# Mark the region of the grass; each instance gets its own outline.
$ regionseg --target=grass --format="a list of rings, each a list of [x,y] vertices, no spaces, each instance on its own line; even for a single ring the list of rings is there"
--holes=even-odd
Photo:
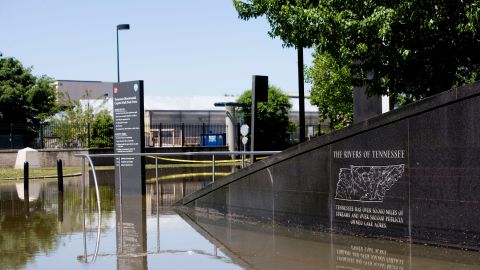
[[[45,168],[31,168],[29,171],[29,178],[40,177],[44,178],[47,177],[57,177],[57,167],[47,167]],[[7,179],[12,180],[16,179],[19,180],[23,180],[23,176],[24,174],[23,169],[0,168],[0,179]],[[72,174],[77,174],[81,173],[81,167],[63,167],[63,174],[64,176]]]
[[[44,168],[30,168],[29,173],[29,177],[34,181],[49,181],[53,179],[55,180],[57,176],[57,167],[46,167]],[[12,183],[12,181],[23,181],[23,169],[4,168],[0,168],[0,184],[5,183]],[[184,167],[182,168],[195,167],[211,167],[211,163],[207,162],[203,163],[194,163],[184,164],[180,163],[174,164],[159,164],[158,167],[159,169],[166,168],[177,168]],[[81,167],[63,167],[63,174],[64,176],[76,174],[81,174]],[[108,170],[112,170],[115,168],[112,166],[96,166],[97,171]],[[235,165],[241,164],[237,161],[232,164],[224,163],[217,163],[216,166],[219,167]],[[145,169],[154,169],[156,165],[152,164],[147,164]],[[171,176],[167,178],[176,178],[181,176],[184,177],[187,175],[181,175]],[[206,175],[211,175],[211,173],[202,173]],[[218,172],[215,174],[219,175],[222,173]],[[196,174],[202,174],[201,172]],[[88,166],[86,169],[89,170]]]

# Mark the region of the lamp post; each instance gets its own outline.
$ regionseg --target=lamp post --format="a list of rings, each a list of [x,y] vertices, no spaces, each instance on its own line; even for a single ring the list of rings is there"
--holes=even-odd
[[[303,50],[303,46],[297,46],[298,72],[299,94],[299,129],[300,143],[305,142],[305,111],[304,90],[304,71]]]
[[[130,25],[128,24],[120,24],[118,25],[117,26],[116,36],[117,40],[117,82],[120,82],[120,76],[119,59],[119,38],[118,31],[121,30],[128,30],[130,29]]]

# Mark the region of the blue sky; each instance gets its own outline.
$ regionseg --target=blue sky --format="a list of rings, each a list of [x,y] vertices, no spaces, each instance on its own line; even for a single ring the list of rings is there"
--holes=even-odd
[[[120,68],[122,81],[141,79],[145,81],[145,95],[212,95],[239,94],[251,86],[251,76],[255,74],[269,76],[269,82],[285,91],[294,93],[298,91],[296,49],[283,48],[281,40],[270,38],[267,34],[269,27],[268,22],[263,18],[247,21],[240,20],[230,0],[139,1],[107,0],[98,1],[90,0],[76,1],[54,0],[0,0],[0,51],[4,56],[17,58],[27,66],[33,66],[33,74],[44,75],[61,80],[83,80],[116,81],[116,24],[129,23],[131,30],[120,32]],[[305,50],[305,64],[311,65],[311,50]]]

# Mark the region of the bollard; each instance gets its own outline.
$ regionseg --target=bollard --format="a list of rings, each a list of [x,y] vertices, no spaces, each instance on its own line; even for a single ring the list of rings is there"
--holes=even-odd
[[[57,195],[58,201],[58,212],[57,214],[58,218],[58,222],[63,223],[64,217],[64,196],[63,192],[59,192]]]
[[[29,190],[29,164],[26,160],[26,162],[24,162],[24,190],[27,191]]]
[[[58,192],[63,192],[63,169],[62,160],[60,159],[58,160],[57,161],[57,168],[58,186]]]
[[[30,207],[29,202],[29,192],[30,191],[26,190],[24,192],[24,208],[25,216],[28,217],[29,217],[29,211]]]

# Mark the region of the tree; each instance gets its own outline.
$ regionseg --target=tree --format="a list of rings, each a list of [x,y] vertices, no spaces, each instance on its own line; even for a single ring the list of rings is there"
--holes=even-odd
[[[31,74],[31,68],[27,68],[23,67],[22,63],[14,58],[0,58],[0,124],[37,124],[44,120],[58,111],[55,92],[51,79],[45,76],[37,77]]]
[[[244,20],[265,16],[271,27],[269,34],[272,38],[276,37],[280,37],[286,47],[310,47],[314,45],[316,41],[316,36],[318,33],[310,20],[306,20],[314,14],[310,14],[319,4],[318,0],[277,1],[265,0],[249,0],[247,1],[233,0],[233,4],[237,11],[240,18]]]
[[[245,1],[233,0],[241,19],[247,19],[265,15],[271,26],[270,36],[282,38],[285,46],[293,46],[298,43],[307,46],[311,45],[316,48],[318,57],[332,57],[335,61],[343,64],[350,71],[350,81],[344,83],[354,86],[366,86],[369,94],[385,94],[395,98],[400,95],[411,100],[419,99],[479,79],[480,59],[478,52],[480,48],[480,0],[450,1],[416,0],[373,1],[331,0],[319,1],[297,0],[289,1],[251,0]],[[321,83],[313,80],[313,84]],[[341,85],[342,90],[348,88]]]
[[[113,120],[108,110],[104,108],[106,101],[104,99],[99,106],[94,106],[88,99],[86,104],[82,104],[79,100],[72,100],[67,95],[62,102],[65,106],[65,110],[60,113],[58,117],[51,120],[54,135],[59,137],[61,147],[113,147]],[[85,96],[87,100],[89,96],[88,92]]]
[[[113,147],[113,139],[114,135],[113,126],[113,119],[109,112],[105,109],[98,112],[95,116],[92,123],[91,128],[91,142],[90,146],[93,147],[100,148],[109,147]]]
[[[275,87],[269,87],[268,92],[268,102],[259,102],[257,106],[258,113],[255,125],[255,140],[256,144],[261,145],[262,149],[254,149],[257,150],[279,150],[284,149],[290,145],[289,133],[295,125],[289,121],[288,112],[292,106],[289,101],[288,96],[284,94],[281,90]],[[244,122],[250,125],[251,121],[252,90],[247,90],[238,98],[237,102],[246,104],[246,106],[242,108],[240,114]]]
[[[339,129],[347,126],[353,122],[353,104],[352,87],[350,83],[351,74],[348,66],[344,63],[337,61],[329,54],[316,52],[314,55],[313,67],[309,68],[307,72],[307,79],[313,82],[310,95],[310,102],[318,107],[321,121],[330,121],[330,129]]]
[[[52,81],[46,76],[35,77],[31,72],[31,68],[25,68],[20,61],[13,58],[0,58],[0,135],[22,135],[22,145],[31,145],[38,136],[38,127],[41,122],[58,111],[55,92],[52,85]],[[13,139],[9,142],[13,146]]]

